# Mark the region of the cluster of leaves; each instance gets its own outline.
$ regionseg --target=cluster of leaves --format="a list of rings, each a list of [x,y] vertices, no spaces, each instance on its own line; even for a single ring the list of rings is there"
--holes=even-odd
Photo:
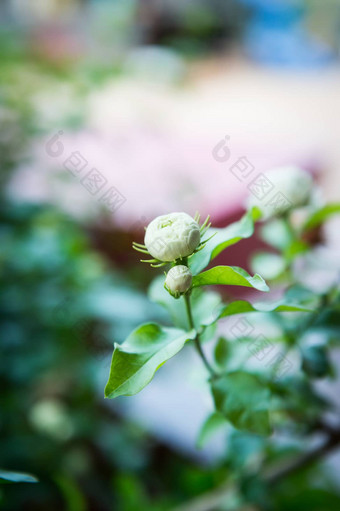
[[[259,234],[268,246],[268,251],[255,254],[252,261],[253,269],[264,274],[276,294],[276,299],[254,304],[244,300],[237,300],[224,304],[216,291],[202,291],[201,286],[219,285],[251,287],[259,291],[268,291],[269,287],[258,273],[251,277],[244,269],[228,266],[217,266],[206,269],[217,255],[230,246],[252,235],[260,215],[256,209],[247,212],[241,220],[222,229],[210,229],[207,235],[215,234],[202,250],[189,259],[189,266],[194,276],[190,299],[194,321],[194,329],[187,316],[184,296],[175,301],[163,288],[164,277],[157,277],[150,286],[148,298],[166,308],[171,326],[164,327],[154,323],[141,325],[129,335],[122,345],[115,345],[109,379],[105,389],[105,397],[130,396],[142,390],[151,380],[158,369],[188,343],[202,342],[204,348],[210,342],[215,343],[211,360],[206,364],[210,373],[207,380],[211,390],[215,409],[203,425],[197,444],[201,446],[220,428],[246,439],[255,434],[256,451],[261,457],[255,470],[264,469],[272,456],[264,451],[263,439],[275,431],[279,435],[288,431],[297,438],[308,438],[321,428],[323,414],[335,406],[315,388],[314,382],[322,378],[332,378],[336,374],[331,362],[332,347],[336,346],[339,333],[340,295],[336,277],[331,284],[322,285],[316,275],[315,286],[308,286],[299,275],[299,266],[308,267],[308,257],[320,243],[320,234],[323,224],[333,215],[340,212],[340,204],[332,204],[313,211],[307,211],[303,222],[295,223],[293,215],[286,214],[279,218],[273,218],[259,226]],[[226,322],[236,315],[252,323],[254,332],[232,336],[226,327]],[[265,355],[267,346],[280,354],[270,366],[261,362],[261,349]],[[278,447],[272,437],[267,444],[279,459],[287,454]],[[248,348],[258,341],[259,332],[265,344],[253,352]],[[217,325],[221,319],[228,335],[218,335]],[[259,503],[266,510],[262,493]],[[288,371],[281,370],[286,363],[289,367]],[[263,484],[256,478],[258,488]],[[277,299],[277,289],[282,297]]]
[[[241,220],[223,229],[211,229],[213,235],[202,249],[189,259],[190,268],[194,276],[192,286],[193,312],[195,328],[191,328],[185,316],[184,297],[175,302],[162,287],[161,279],[156,279],[150,290],[150,298],[168,308],[175,326],[171,328],[153,324],[144,324],[131,333],[122,345],[116,345],[113,355],[110,376],[105,391],[106,397],[113,398],[122,395],[133,395],[143,389],[150,381],[157,370],[170,358],[179,352],[187,342],[195,340],[208,329],[214,329],[219,319],[242,313],[259,312],[275,313],[284,312],[309,312],[308,307],[298,299],[291,299],[293,292],[278,303],[270,303],[269,306],[253,305],[241,299],[224,305],[217,295],[204,292],[200,288],[207,285],[234,285],[253,288],[260,291],[270,290],[263,278],[257,273],[252,277],[244,269],[231,266],[215,266],[205,271],[206,266],[226,248],[253,234],[255,221],[260,216],[258,211],[254,209],[244,215]],[[258,375],[239,371],[231,372],[223,369],[222,373],[212,370],[211,385],[216,407],[235,427],[263,434],[270,433],[269,414],[269,391],[268,382],[263,381]]]

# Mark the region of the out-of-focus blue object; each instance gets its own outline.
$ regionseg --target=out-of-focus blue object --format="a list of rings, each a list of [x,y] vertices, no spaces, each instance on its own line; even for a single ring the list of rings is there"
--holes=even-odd
[[[252,15],[245,33],[245,48],[247,53],[251,58],[264,64],[278,66],[296,68],[313,68],[327,65],[335,61],[335,54],[327,45],[313,38],[302,24],[305,12],[303,0],[239,0],[251,9]]]

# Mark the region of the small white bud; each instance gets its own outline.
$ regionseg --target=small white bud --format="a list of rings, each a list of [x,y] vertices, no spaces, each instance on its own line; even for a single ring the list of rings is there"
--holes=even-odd
[[[288,166],[273,169],[265,173],[267,180],[267,184],[273,188],[265,197],[257,197],[254,193],[248,200],[248,207],[256,206],[262,211],[264,219],[283,214],[294,208],[298,208],[307,204],[311,196],[313,188],[313,182],[312,178],[306,171],[294,166]]]
[[[200,228],[197,222],[187,214],[182,212],[177,212],[157,217],[147,226],[144,242],[149,253],[155,258],[164,262],[170,262],[187,256],[192,254],[200,242]]]
[[[67,410],[61,401],[53,399],[45,399],[33,405],[29,414],[29,419],[33,427],[45,434],[60,440],[66,440],[72,435],[74,428]]]
[[[165,287],[173,296],[178,297],[190,289],[192,282],[192,274],[190,270],[187,266],[183,265],[177,265],[172,267],[167,274],[165,282]]]

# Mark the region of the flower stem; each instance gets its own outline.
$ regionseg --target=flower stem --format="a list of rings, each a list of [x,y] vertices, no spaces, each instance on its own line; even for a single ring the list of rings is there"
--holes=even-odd
[[[216,378],[217,376],[216,372],[214,370],[211,366],[206,357],[203,351],[200,340],[199,334],[196,330],[196,335],[194,339],[195,346],[197,351],[203,362],[210,374],[212,378]],[[191,329],[195,329],[192,312],[190,300],[190,296],[189,294],[185,294],[184,296],[189,325]]]

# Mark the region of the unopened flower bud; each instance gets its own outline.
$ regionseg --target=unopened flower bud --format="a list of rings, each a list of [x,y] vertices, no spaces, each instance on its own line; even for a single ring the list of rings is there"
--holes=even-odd
[[[310,175],[305,171],[298,167],[290,166],[273,169],[265,173],[266,182],[273,190],[264,198],[259,198],[254,195],[249,198],[248,203],[249,206],[257,206],[262,212],[265,219],[277,215],[281,215],[292,209],[306,205],[311,197],[313,186],[313,181]]]
[[[183,265],[177,265],[172,267],[167,274],[165,282],[165,287],[174,297],[178,298],[182,294],[189,290],[191,286],[192,282],[192,274],[190,270],[187,266]]]
[[[164,262],[170,262],[190,255],[193,253],[200,242],[200,228],[197,222],[187,214],[182,212],[178,212],[156,217],[148,226],[146,230],[144,242],[149,253],[155,258]]]

